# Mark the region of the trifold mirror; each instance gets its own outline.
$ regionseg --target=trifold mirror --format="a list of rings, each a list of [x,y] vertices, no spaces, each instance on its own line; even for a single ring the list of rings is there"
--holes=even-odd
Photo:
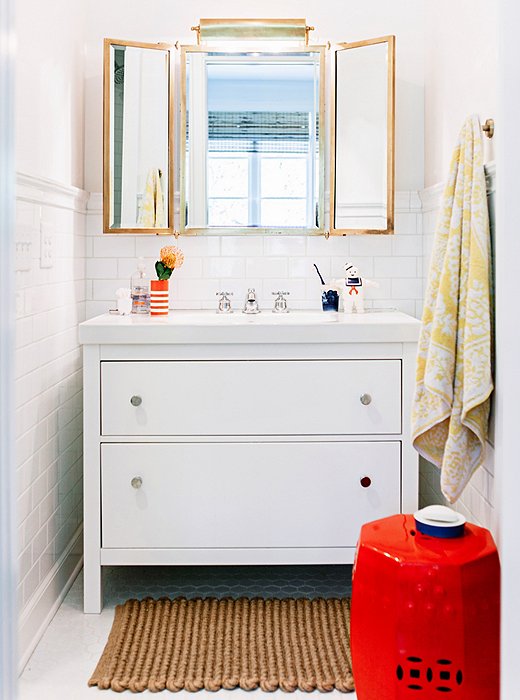
[[[317,45],[273,46],[263,49],[221,43],[180,47],[180,122],[176,127],[180,153],[176,169],[179,174],[180,205],[177,231],[174,226],[173,114],[174,110],[171,57],[173,47],[106,39],[104,66],[104,229],[105,233],[258,234],[304,234],[393,233],[394,162],[394,37],[389,36],[361,42],[340,44],[330,49]],[[330,99],[326,101],[326,55],[330,56]],[[326,165],[326,141],[330,143]]]

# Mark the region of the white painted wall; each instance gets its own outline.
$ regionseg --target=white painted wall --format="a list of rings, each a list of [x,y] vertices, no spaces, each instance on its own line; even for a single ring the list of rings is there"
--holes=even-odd
[[[33,0],[19,0],[17,4],[18,47],[16,107],[16,168],[18,172],[16,206],[16,369],[15,406],[19,560],[20,660],[23,665],[59,603],[80,562],[82,510],[82,360],[77,338],[77,325],[85,316],[85,192],[73,186],[83,183],[83,51],[84,3],[68,3],[64,0],[46,4]],[[51,243],[51,260],[42,260],[41,234]]]
[[[72,3],[67,0],[54,0],[50,3],[43,3],[36,0],[20,0],[16,6],[16,20],[18,31],[18,54],[16,76],[16,122],[17,130],[16,153],[18,171],[82,187],[84,166],[83,159],[83,69],[84,49],[83,34],[87,2],[82,1]]]
[[[497,116],[497,79],[498,43],[497,38],[498,4],[487,0],[437,0],[425,3],[425,113],[425,186],[431,186],[443,181],[446,177],[452,151],[464,119],[471,113],[479,114],[483,123],[486,118]],[[486,162],[493,161],[496,141],[486,139],[484,156]]]

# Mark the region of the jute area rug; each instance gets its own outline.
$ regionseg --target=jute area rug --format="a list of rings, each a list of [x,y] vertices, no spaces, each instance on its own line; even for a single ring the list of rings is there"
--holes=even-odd
[[[350,638],[350,599],[214,599],[149,599],[131,600],[116,607],[113,627],[101,658],[89,682],[90,686],[117,691],[188,691],[229,689],[233,688],[294,691],[353,691],[354,686],[351,668]]]

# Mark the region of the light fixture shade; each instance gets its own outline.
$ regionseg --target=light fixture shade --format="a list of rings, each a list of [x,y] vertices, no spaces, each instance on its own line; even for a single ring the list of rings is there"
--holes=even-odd
[[[307,26],[305,19],[228,19],[202,18],[197,29],[199,33],[199,41],[226,40],[246,41],[251,40],[283,40],[306,41],[308,32],[311,28]]]

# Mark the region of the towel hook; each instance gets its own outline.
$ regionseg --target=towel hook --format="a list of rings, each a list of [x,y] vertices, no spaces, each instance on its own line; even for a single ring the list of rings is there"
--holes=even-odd
[[[483,132],[485,133],[487,137],[491,139],[493,137],[494,133],[495,126],[494,125],[494,120],[490,118],[487,118],[482,128]]]

